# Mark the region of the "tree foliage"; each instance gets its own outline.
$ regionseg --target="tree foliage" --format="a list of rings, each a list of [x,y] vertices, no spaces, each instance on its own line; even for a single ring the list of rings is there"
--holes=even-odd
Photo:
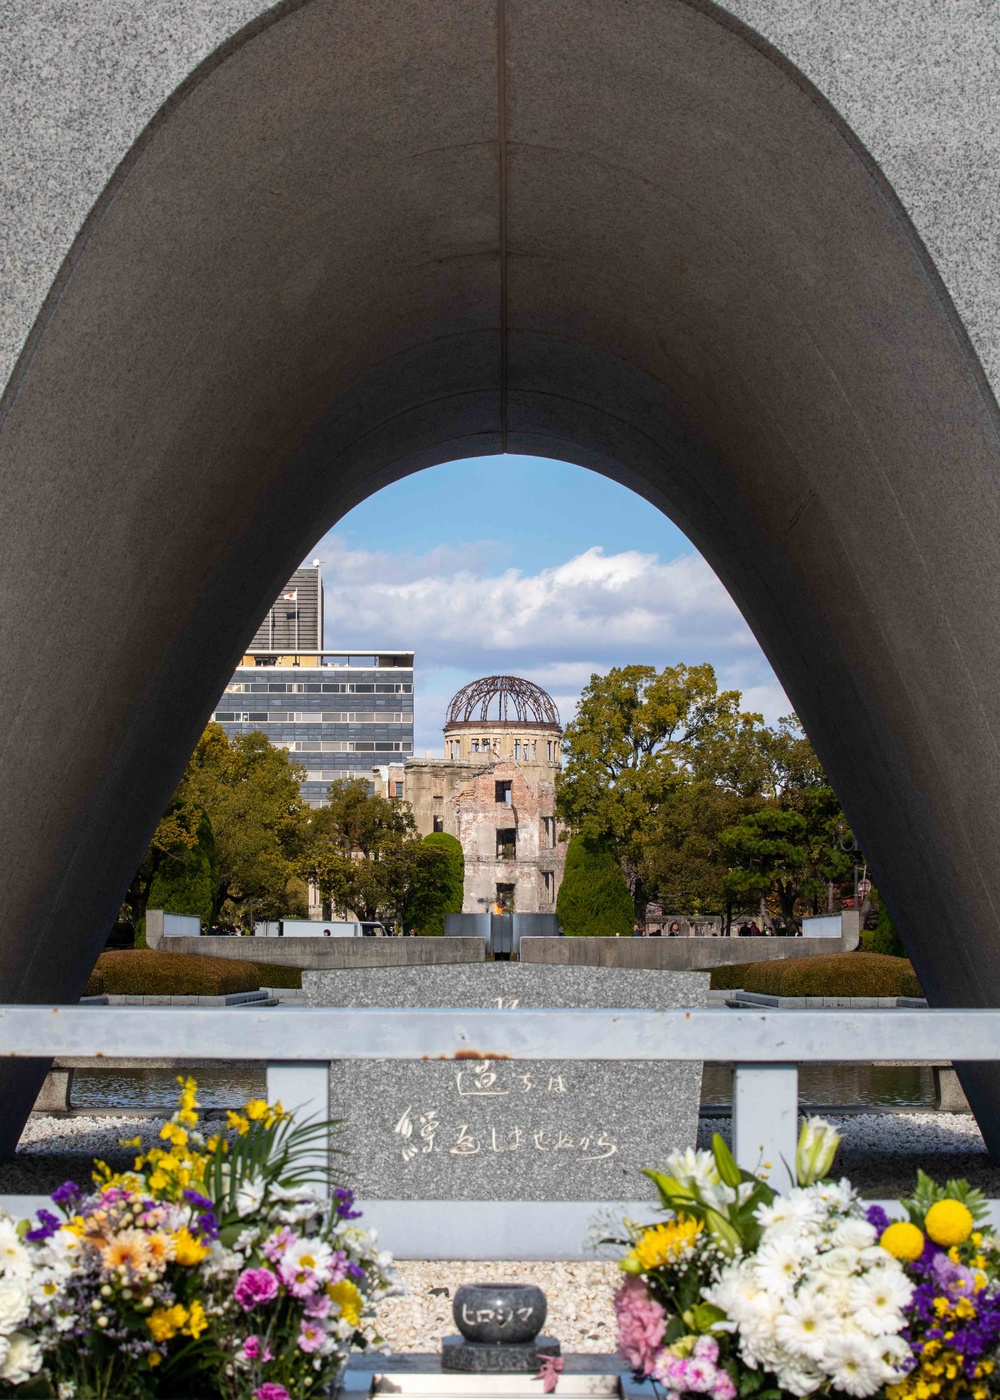
[[[130,886],[125,912],[137,928],[137,940],[142,944],[145,909],[174,889],[171,898],[181,898],[178,888],[194,879],[195,867],[199,868],[198,884],[203,885],[206,872],[199,848],[206,850],[213,891],[204,922],[213,923],[224,908],[235,914],[247,914],[252,901],[254,920],[296,911],[289,907],[289,886],[299,862],[309,809],[301,799],[299,786],[302,770],[283,749],[275,748],[259,730],[230,740],[219,725],[212,723],[204,731]],[[205,821],[211,836],[211,850],[205,846]],[[198,895],[198,910],[205,909],[203,897]]]
[[[323,896],[339,909],[349,911],[362,920],[379,920],[391,926],[412,924],[445,905],[452,889],[450,857],[439,848],[419,840],[409,805],[398,800],[370,794],[365,780],[338,780],[328,790],[328,805],[312,813],[306,844],[305,859],[309,874],[315,876]]]
[[[829,884],[838,886],[849,880],[854,859],[853,838],[840,804],[794,715],[767,726],[760,715],[744,711],[739,691],[719,691],[711,666],[629,667],[593,677],[566,732],[565,765],[558,787],[558,813],[570,829],[610,848],[618,856],[641,915],[648,897],[658,897],[669,912],[696,914],[753,908],[761,899],[788,923],[805,900],[817,910]]]
[[[633,902],[618,857],[607,843],[594,842],[579,834],[572,837],[568,845],[564,873],[557,897],[557,915],[566,936],[619,936],[631,934],[634,918]]]
[[[464,897],[465,860],[461,844],[455,836],[442,832],[433,832],[423,838],[422,847],[444,855],[444,863],[422,861],[413,897],[405,912],[403,923],[406,931],[412,927],[420,936],[443,936],[445,929],[445,919],[448,914],[462,912]]]

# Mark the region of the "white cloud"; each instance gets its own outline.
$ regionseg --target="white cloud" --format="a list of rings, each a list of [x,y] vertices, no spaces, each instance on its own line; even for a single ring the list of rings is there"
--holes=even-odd
[[[322,561],[326,609],[326,644],[331,647],[370,646],[414,650],[418,666],[416,750],[439,747],[446,700],[465,681],[494,671],[519,673],[547,688],[557,702],[564,721],[570,718],[580,690],[593,673],[631,662],[655,664],[714,662],[722,685],[744,689],[748,703],[772,719],[790,708],[745,621],[713,572],[700,556],[690,553],[662,563],[656,555],[630,550],[608,555],[597,545],[559,564],[531,574],[503,566],[504,548],[492,540],[439,548],[423,554],[380,553],[351,549],[333,534],[313,554]]]

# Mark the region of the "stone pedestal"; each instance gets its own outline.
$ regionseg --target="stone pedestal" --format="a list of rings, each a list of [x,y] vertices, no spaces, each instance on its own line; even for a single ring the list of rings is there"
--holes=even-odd
[[[441,1370],[474,1374],[502,1374],[537,1373],[543,1356],[558,1357],[561,1353],[560,1342],[552,1336],[540,1335],[527,1343],[506,1343],[472,1342],[459,1335],[450,1335],[442,1340]]]

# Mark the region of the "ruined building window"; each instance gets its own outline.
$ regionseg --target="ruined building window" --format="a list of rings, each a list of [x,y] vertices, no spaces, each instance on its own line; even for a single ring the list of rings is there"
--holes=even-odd
[[[498,828],[496,832],[496,855],[498,859],[516,859],[516,828]]]
[[[521,745],[520,740],[514,739],[514,750],[513,754],[515,761],[519,760],[521,756]]]
[[[546,816],[542,818],[544,830],[546,847],[554,847],[556,843],[556,822],[554,816]]]
[[[443,818],[439,816],[435,816],[433,819],[433,828],[434,832],[443,832],[444,829]]]
[[[542,871],[543,891],[545,900],[551,902],[554,892],[554,873],[551,871]]]
[[[556,752],[556,745],[555,741],[549,740],[547,743],[547,760],[551,762],[555,761],[557,755]]]
[[[403,798],[404,792],[404,786],[403,782],[396,782],[393,784],[394,790],[393,796],[398,799]]]
[[[512,804],[512,781],[508,780],[495,782],[495,800],[497,804]]]
[[[496,908],[502,912],[507,913],[514,913],[514,906],[515,884],[499,883],[496,886]]]

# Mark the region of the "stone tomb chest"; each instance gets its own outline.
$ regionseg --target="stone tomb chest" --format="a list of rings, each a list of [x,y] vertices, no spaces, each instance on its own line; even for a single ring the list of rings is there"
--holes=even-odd
[[[462,1060],[458,1061],[344,1061],[332,1067],[330,1115],[345,1122],[351,1184],[362,1199],[420,1200],[633,1201],[654,1197],[655,1190],[640,1169],[661,1163],[670,1151],[695,1145],[703,1070],[700,1063]],[[399,1008],[424,1007],[661,1009],[706,1006],[709,977],[704,973],[545,966],[501,962],[472,965],[305,972],[302,980],[308,1005]]]

